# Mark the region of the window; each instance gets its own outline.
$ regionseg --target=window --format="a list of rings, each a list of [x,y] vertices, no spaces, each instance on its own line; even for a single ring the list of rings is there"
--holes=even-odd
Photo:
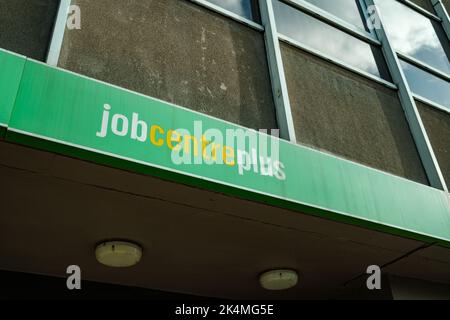
[[[362,15],[359,7],[358,0],[304,0],[324,10],[329,12],[334,15],[360,28],[360,29],[367,30],[364,22],[365,20]]]
[[[390,81],[390,77],[380,49],[371,45],[352,36],[296,9],[291,6],[276,0],[274,3],[274,8],[278,32],[303,44],[341,61],[355,68],[359,69],[386,80]]]
[[[259,17],[257,5],[257,1],[253,0],[206,0],[212,3],[223,8],[239,15],[250,20],[259,22]]]
[[[432,101],[436,102],[446,107],[450,110],[450,83],[419,68],[413,65],[402,60],[399,61],[401,65],[412,91],[417,94]]]
[[[450,74],[450,63],[449,59],[450,53],[445,35],[440,25],[419,13],[396,1],[390,0],[376,0],[376,4],[379,8],[388,35],[395,49],[402,53],[410,56],[446,73]]]

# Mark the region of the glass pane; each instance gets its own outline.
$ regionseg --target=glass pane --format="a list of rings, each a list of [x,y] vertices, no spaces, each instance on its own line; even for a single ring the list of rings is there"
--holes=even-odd
[[[208,1],[230,11],[246,18],[254,21],[259,20],[258,16],[257,16],[255,8],[252,0],[206,0]]]
[[[401,65],[412,91],[417,94],[423,97],[447,107],[450,109],[450,83],[425,71],[402,60],[400,60]]]
[[[327,24],[300,11],[286,4],[279,1],[274,1],[274,8],[278,32],[302,43],[325,54],[329,55],[349,65],[390,81],[390,77],[380,49],[372,46],[350,35]]]
[[[442,71],[450,74],[449,48],[443,46],[444,41],[440,41],[443,31],[440,25],[415,11],[396,1],[388,0],[374,0],[380,10],[385,26],[387,32],[396,50],[409,55]]]
[[[359,8],[358,0],[305,0],[311,3],[352,24],[362,29],[366,29],[366,27]]]

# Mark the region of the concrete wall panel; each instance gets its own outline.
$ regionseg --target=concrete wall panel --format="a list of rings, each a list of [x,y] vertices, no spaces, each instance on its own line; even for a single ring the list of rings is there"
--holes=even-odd
[[[131,0],[74,0],[73,3],[79,5],[82,13],[82,29],[66,31],[59,66],[102,80],[236,123],[253,128],[262,128],[269,129],[277,127],[263,36],[261,32],[252,29],[230,19],[183,0],[149,0],[145,1]]]
[[[343,69],[321,59],[303,52],[298,49],[282,43],[282,52],[298,141],[304,144],[327,151],[354,161],[423,183],[428,183],[423,167],[396,92],[381,85]]]
[[[434,151],[447,184],[450,186],[450,115],[435,108],[430,107],[422,103],[417,102],[420,112],[423,121]]]
[[[52,33],[58,7],[59,0],[0,0],[0,47],[15,52],[19,53],[38,60],[45,61]]]

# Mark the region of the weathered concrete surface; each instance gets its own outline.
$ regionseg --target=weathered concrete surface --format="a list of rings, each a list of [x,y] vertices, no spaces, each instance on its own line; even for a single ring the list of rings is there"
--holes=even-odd
[[[443,0],[443,3],[448,13],[450,14],[450,0]]]
[[[55,0],[0,0],[0,47],[12,51],[19,53],[38,60],[45,61],[55,19],[59,1]]]
[[[282,52],[286,73],[288,87],[298,142],[327,151],[354,161],[423,183],[429,184],[425,173],[396,92],[374,82],[345,70],[323,60],[305,53],[286,44],[282,44]]]
[[[448,186],[450,186],[450,116],[449,114],[416,101],[423,121],[434,151],[438,160],[438,162]]]
[[[412,0],[410,1],[416,4],[430,12],[435,13],[435,12],[432,5],[430,0]]]
[[[95,1],[83,0],[74,0],[73,3],[79,5],[82,13],[82,23],[81,30],[66,31],[60,62],[60,66],[83,74],[233,122],[253,128],[276,128],[276,118],[271,89],[263,37],[261,33],[201,7],[182,0],[99,0]]]

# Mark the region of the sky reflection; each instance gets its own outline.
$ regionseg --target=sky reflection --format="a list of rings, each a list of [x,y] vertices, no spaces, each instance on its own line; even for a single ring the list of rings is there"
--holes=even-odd
[[[324,10],[329,12],[334,15],[360,28],[361,29],[365,30],[365,25],[361,16],[359,9],[359,5],[357,4],[358,0],[305,0],[310,3],[311,3]]]
[[[449,52],[446,53],[442,44],[436,32],[442,32],[439,25],[434,25],[431,20],[400,3],[396,1],[388,0],[374,0],[379,9],[386,30],[396,50],[409,55],[442,71],[450,74],[450,62],[448,56]]]
[[[251,0],[206,0],[239,15],[251,20],[256,20],[253,14]]]
[[[404,61],[400,60],[401,65],[412,91],[417,94],[432,101],[436,102],[446,107],[450,110],[450,83]]]
[[[354,37],[279,1],[274,1],[274,8],[278,32],[302,43],[325,54],[329,55],[352,66],[384,79],[390,80],[385,63],[380,50]]]

